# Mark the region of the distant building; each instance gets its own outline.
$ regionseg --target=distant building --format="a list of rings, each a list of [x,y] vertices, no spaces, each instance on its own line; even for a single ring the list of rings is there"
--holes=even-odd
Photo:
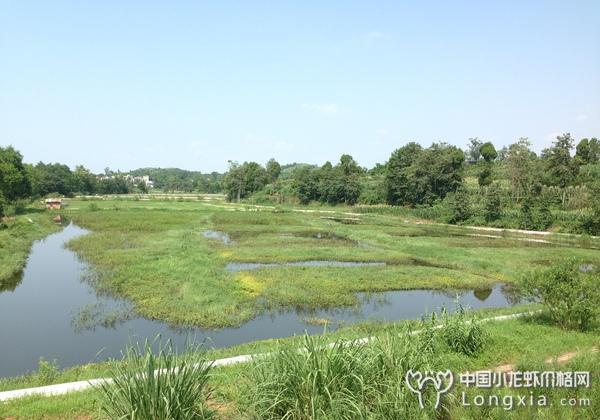
[[[60,198],[49,198],[45,200],[46,208],[49,209],[61,209],[62,205],[62,199]]]
[[[150,180],[149,175],[139,176],[133,176],[129,174],[126,174],[122,177],[128,182],[135,185],[142,183],[148,188],[150,189],[154,188],[154,182]],[[96,178],[101,180],[106,179],[113,179],[117,176],[113,175],[103,175]]]

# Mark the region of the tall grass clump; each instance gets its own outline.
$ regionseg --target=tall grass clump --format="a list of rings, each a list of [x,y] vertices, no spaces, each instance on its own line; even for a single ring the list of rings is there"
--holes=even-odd
[[[101,412],[111,419],[144,419],[161,420],[208,419],[213,417],[211,410],[207,408],[206,401],[210,394],[208,386],[211,363],[205,358],[204,353],[194,346],[188,346],[186,353],[178,354],[169,340],[166,345],[159,343],[155,354],[150,343],[146,341],[143,346],[138,345],[129,347],[125,350],[123,363],[117,365],[111,373],[112,382],[101,385]]]
[[[437,411],[432,407],[420,408],[417,399],[404,384],[406,370],[434,370],[432,362],[436,359],[431,351],[423,351],[420,336],[410,336],[406,330],[401,334],[390,334],[365,342],[358,341],[327,343],[324,337],[305,336],[302,348],[285,347],[271,355],[256,360],[245,376],[247,380],[242,390],[241,406],[246,417],[260,419],[357,419],[364,418],[377,419],[408,418],[434,418],[447,409],[445,403]]]
[[[442,310],[441,325],[438,332],[445,343],[452,351],[469,356],[473,356],[481,352],[484,348],[488,340],[488,335],[479,321],[474,314],[469,314],[462,305],[458,304],[456,312],[451,317],[445,309]]]

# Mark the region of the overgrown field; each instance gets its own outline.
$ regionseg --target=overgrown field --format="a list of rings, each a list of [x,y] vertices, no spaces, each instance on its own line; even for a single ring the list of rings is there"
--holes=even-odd
[[[130,299],[142,315],[178,324],[193,324],[205,327],[237,326],[269,307],[299,306],[309,308],[357,304],[356,292],[407,289],[484,289],[497,282],[517,283],[526,272],[572,256],[599,267],[599,238],[480,229],[436,224],[401,214],[355,213],[350,208],[249,206],[212,202],[173,200],[73,200],[61,214],[91,232],[68,245],[92,266],[94,286]],[[203,357],[210,359],[240,354],[273,353],[278,356],[243,365],[211,369],[201,402],[202,416],[227,419],[278,418],[429,418],[597,418],[600,332],[596,323],[586,332],[561,330],[544,313],[524,318],[485,323],[478,327],[444,318],[445,328],[437,329],[432,321],[405,321],[394,323],[364,323],[348,326],[315,338],[294,337],[246,344],[227,349],[209,350]],[[549,407],[482,408],[461,406],[462,391],[472,401],[474,390],[458,385],[445,397],[439,410],[418,408],[416,396],[401,385],[407,368],[451,370],[457,375],[468,370],[502,368],[517,370],[574,370],[592,372],[592,388],[573,391],[544,389],[553,406]],[[102,418],[103,391],[97,389],[55,397],[31,397],[0,404],[0,418]],[[0,379],[0,391],[108,376],[115,367],[126,373],[127,362],[108,361],[59,371],[51,362],[41,362],[39,372],[24,377]],[[34,212],[19,217],[0,237],[15,239],[1,242],[6,250],[23,252],[0,254],[19,271],[32,241],[56,229],[48,212]],[[369,266],[310,266],[284,265],[309,261],[383,263]],[[481,311],[481,317],[539,309],[540,304]],[[346,340],[368,336],[377,338],[367,345],[335,345],[330,352],[327,344],[340,339]],[[233,263],[267,263],[269,267],[233,271],[227,268]],[[499,389],[501,396],[530,396],[528,390]],[[561,397],[584,401],[580,407],[560,407]],[[423,328],[426,332],[413,337],[408,331]],[[308,352],[295,352],[299,346],[308,346]],[[113,393],[125,406],[128,402]],[[558,362],[549,358],[563,356]]]
[[[95,268],[98,286],[131,299],[142,315],[178,324],[191,324],[207,327],[218,327],[238,325],[250,319],[266,307],[292,305],[310,308],[328,306],[351,305],[357,303],[356,292],[409,289],[485,288],[496,282],[514,282],[526,269],[539,267],[566,256],[575,256],[592,263],[600,262],[598,239],[553,235],[528,235],[520,233],[475,230],[470,228],[426,223],[415,219],[383,214],[355,214],[343,207],[334,210],[315,208],[280,208],[179,201],[102,200],[86,201],[73,200],[65,213],[77,224],[90,230],[90,234],[73,241],[70,246]],[[354,267],[305,267],[280,265],[254,270],[231,272],[226,269],[229,262],[282,263],[314,261],[379,262],[386,265]],[[229,241],[207,238],[202,234],[209,229],[228,235]]]

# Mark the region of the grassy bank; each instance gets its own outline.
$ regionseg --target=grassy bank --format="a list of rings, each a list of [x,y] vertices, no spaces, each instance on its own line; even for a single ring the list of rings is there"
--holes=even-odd
[[[537,267],[567,256],[576,256],[590,262],[600,262],[597,240],[567,242],[512,233],[479,232],[468,228],[421,223],[398,216],[377,214],[351,215],[351,208],[280,208],[231,205],[224,203],[160,200],[108,200],[91,201],[73,200],[68,215],[78,224],[90,230],[90,234],[73,241],[70,246],[96,269],[99,287],[110,290],[131,300],[142,315],[176,324],[192,324],[204,327],[236,326],[252,318],[266,308],[292,305],[310,308],[357,304],[356,292],[410,289],[485,288],[496,282],[514,282],[524,270]],[[309,260],[333,260],[349,262],[383,262],[384,266],[354,267],[298,267],[282,266],[228,273],[225,266],[232,262],[286,263]],[[202,233],[209,229],[226,233],[232,241],[227,243],[203,237]]]
[[[18,274],[22,271],[28,256],[33,241],[41,239],[49,234],[59,230],[61,225],[56,225],[52,220],[55,214],[33,208],[27,208],[24,213],[10,218],[5,218],[4,228],[0,228],[0,290],[11,290],[15,288],[19,278]]]
[[[484,327],[488,339],[483,351],[471,356],[456,352],[444,347],[439,348],[432,362],[436,368],[449,369],[456,373],[480,369],[492,369],[501,365],[512,365],[519,369],[556,370],[590,370],[593,376],[591,389],[577,392],[578,397],[591,397],[592,405],[588,407],[568,408],[552,407],[516,408],[510,412],[510,418],[529,418],[534,415],[543,418],[593,418],[598,408],[598,386],[599,360],[598,353],[589,352],[600,344],[600,332],[597,328],[587,333],[562,330],[551,324],[541,315],[521,319],[485,323]],[[98,408],[100,393],[94,390],[57,397],[32,397],[13,401],[0,405],[0,416],[20,418],[72,418],[79,416],[100,417]],[[217,418],[252,418],[247,399],[248,386],[252,386],[253,365],[238,365],[214,370],[209,383],[214,390],[211,405],[217,408]],[[508,415],[502,408],[488,411],[478,408],[465,408],[456,403],[456,398],[465,387],[456,386],[448,399],[450,418],[504,418]],[[368,327],[371,335],[384,338],[392,334],[403,334],[407,322],[390,324],[378,324]],[[299,345],[302,337],[292,339],[260,343],[254,348],[264,351],[273,351]],[[353,339],[364,335],[362,327],[354,326],[326,336],[328,342],[340,337]],[[573,359],[557,364],[547,363],[547,358],[573,352]],[[85,370],[70,369],[73,380],[89,376],[82,374]],[[562,397],[563,392],[559,390],[546,390],[550,399]],[[90,366],[87,374],[106,371],[107,366]],[[227,356],[232,349],[219,353]],[[487,314],[510,311],[488,311]],[[514,392],[504,388],[503,393]],[[211,358],[220,352],[210,353]],[[13,386],[19,382],[14,379]],[[33,380],[27,384],[32,387]]]

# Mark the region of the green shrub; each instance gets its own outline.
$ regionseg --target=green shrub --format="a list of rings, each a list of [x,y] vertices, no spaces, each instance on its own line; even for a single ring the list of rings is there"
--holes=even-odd
[[[563,328],[585,330],[589,328],[598,317],[600,304],[600,290],[599,286],[600,278],[597,268],[590,272],[583,272],[584,262],[573,258],[558,262],[550,268],[535,270],[523,278],[521,286],[523,295],[531,301],[538,301],[544,306],[553,320]]]
[[[99,206],[96,203],[92,202],[88,205],[89,210],[92,211],[97,211],[99,210]]]
[[[485,195],[484,204],[484,215],[485,221],[489,223],[497,220],[502,217],[502,203],[501,190],[496,182],[488,187]]]
[[[164,346],[159,343],[157,355],[153,353],[151,346],[146,340],[145,346],[131,346],[126,349],[124,363],[120,364],[111,372],[112,383],[101,384],[101,411],[110,419],[146,419],[161,420],[206,419],[214,417],[212,411],[207,408],[206,401],[210,394],[207,384],[211,366],[199,349],[194,347],[189,347],[187,352],[180,355],[175,352],[170,341]]]

